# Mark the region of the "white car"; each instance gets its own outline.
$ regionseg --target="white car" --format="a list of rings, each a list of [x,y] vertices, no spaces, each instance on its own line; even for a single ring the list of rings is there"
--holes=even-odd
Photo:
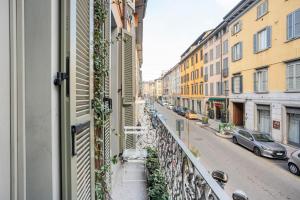
[[[169,104],[167,102],[163,102],[163,106],[168,106]]]
[[[170,104],[167,108],[171,110],[173,110],[174,106],[175,105]]]
[[[296,175],[300,175],[300,150],[298,150],[292,153],[290,158],[288,162],[288,167],[290,172]]]

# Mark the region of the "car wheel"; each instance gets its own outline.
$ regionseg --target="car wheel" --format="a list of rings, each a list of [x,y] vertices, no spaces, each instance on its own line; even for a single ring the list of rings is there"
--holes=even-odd
[[[261,156],[261,152],[259,148],[258,147],[254,147],[254,150],[253,151],[256,156]]]
[[[298,168],[295,164],[291,163],[288,164],[289,170],[290,172],[295,175],[300,175],[300,172]]]
[[[237,138],[235,137],[233,137],[232,140],[234,144],[238,144]]]

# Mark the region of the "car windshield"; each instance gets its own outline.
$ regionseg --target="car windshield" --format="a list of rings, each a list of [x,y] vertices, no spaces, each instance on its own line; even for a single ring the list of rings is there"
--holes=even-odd
[[[253,138],[254,137],[256,141],[265,142],[273,142],[273,141],[269,135],[265,134],[253,134]]]

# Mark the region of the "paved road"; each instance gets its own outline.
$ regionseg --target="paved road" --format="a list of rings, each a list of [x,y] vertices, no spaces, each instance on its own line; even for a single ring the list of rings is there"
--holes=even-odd
[[[208,128],[202,128],[197,125],[195,121],[189,121],[189,136],[190,148],[194,148],[198,150],[200,154],[199,158],[202,164],[210,171],[217,169],[225,171],[229,177],[229,181],[226,185],[225,189],[228,194],[232,194],[236,189],[240,189],[246,192],[250,200],[300,200],[300,178],[289,173],[287,169],[286,161],[269,159],[255,156],[253,153],[242,147],[234,144],[229,140],[224,139],[217,136]],[[175,130],[176,119],[185,119],[175,113],[157,104],[155,105],[159,113],[164,115],[167,123]],[[183,134],[182,138],[188,146],[187,134]],[[185,128],[186,130],[188,120],[185,120]]]

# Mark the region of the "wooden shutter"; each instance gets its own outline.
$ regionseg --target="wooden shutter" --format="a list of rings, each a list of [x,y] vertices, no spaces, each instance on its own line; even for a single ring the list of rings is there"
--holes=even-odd
[[[63,47],[62,66],[62,71],[69,72],[69,83],[63,81],[62,90],[62,140],[62,193],[63,199],[67,200],[71,199],[84,200],[94,199],[94,160],[93,156],[94,146],[94,139],[93,135],[94,131],[93,116],[93,111],[91,107],[91,101],[93,97],[93,68],[92,51],[93,31],[92,33],[93,4],[93,0],[70,0],[62,2],[63,18],[63,28],[62,43]]]
[[[257,86],[258,86],[257,81],[257,72],[254,72],[253,75],[254,91],[255,92],[259,91],[256,89],[258,89]]]
[[[294,66],[293,64],[289,64],[288,66],[287,64],[287,89],[289,90],[293,90],[294,88]]]
[[[111,160],[111,139],[110,141],[111,135],[111,116],[112,102],[110,88],[111,88],[110,83],[110,71],[111,73],[110,64],[110,45],[107,45],[106,48],[107,54],[105,57],[105,64],[108,71],[103,77],[102,87],[101,87],[104,93],[104,101],[105,109],[107,110],[102,117],[103,119],[103,130],[102,128],[103,134],[103,156],[105,165],[109,167],[109,169],[106,174],[106,182],[109,187],[110,187],[111,181],[111,174],[110,170]],[[111,21],[110,14],[110,5],[109,3],[105,3],[106,1],[107,0],[103,0],[103,3],[108,11],[104,24],[104,37],[106,41],[111,41],[111,25],[110,19]]]
[[[272,44],[272,28],[270,25],[269,28],[268,26],[266,30],[267,32],[267,48],[270,48]]]
[[[295,32],[294,33],[295,35],[293,36],[298,37],[300,36],[300,10],[296,10],[298,11],[295,11],[294,18],[295,24],[294,22],[294,26]]]
[[[287,18],[287,39],[289,40],[293,38],[294,36],[294,13],[292,13],[288,15]]]
[[[253,49],[254,53],[257,53],[257,40],[258,42],[257,37],[257,33],[253,35]]]
[[[241,76],[239,76],[240,82],[240,91],[238,92],[243,93],[243,77]]]

